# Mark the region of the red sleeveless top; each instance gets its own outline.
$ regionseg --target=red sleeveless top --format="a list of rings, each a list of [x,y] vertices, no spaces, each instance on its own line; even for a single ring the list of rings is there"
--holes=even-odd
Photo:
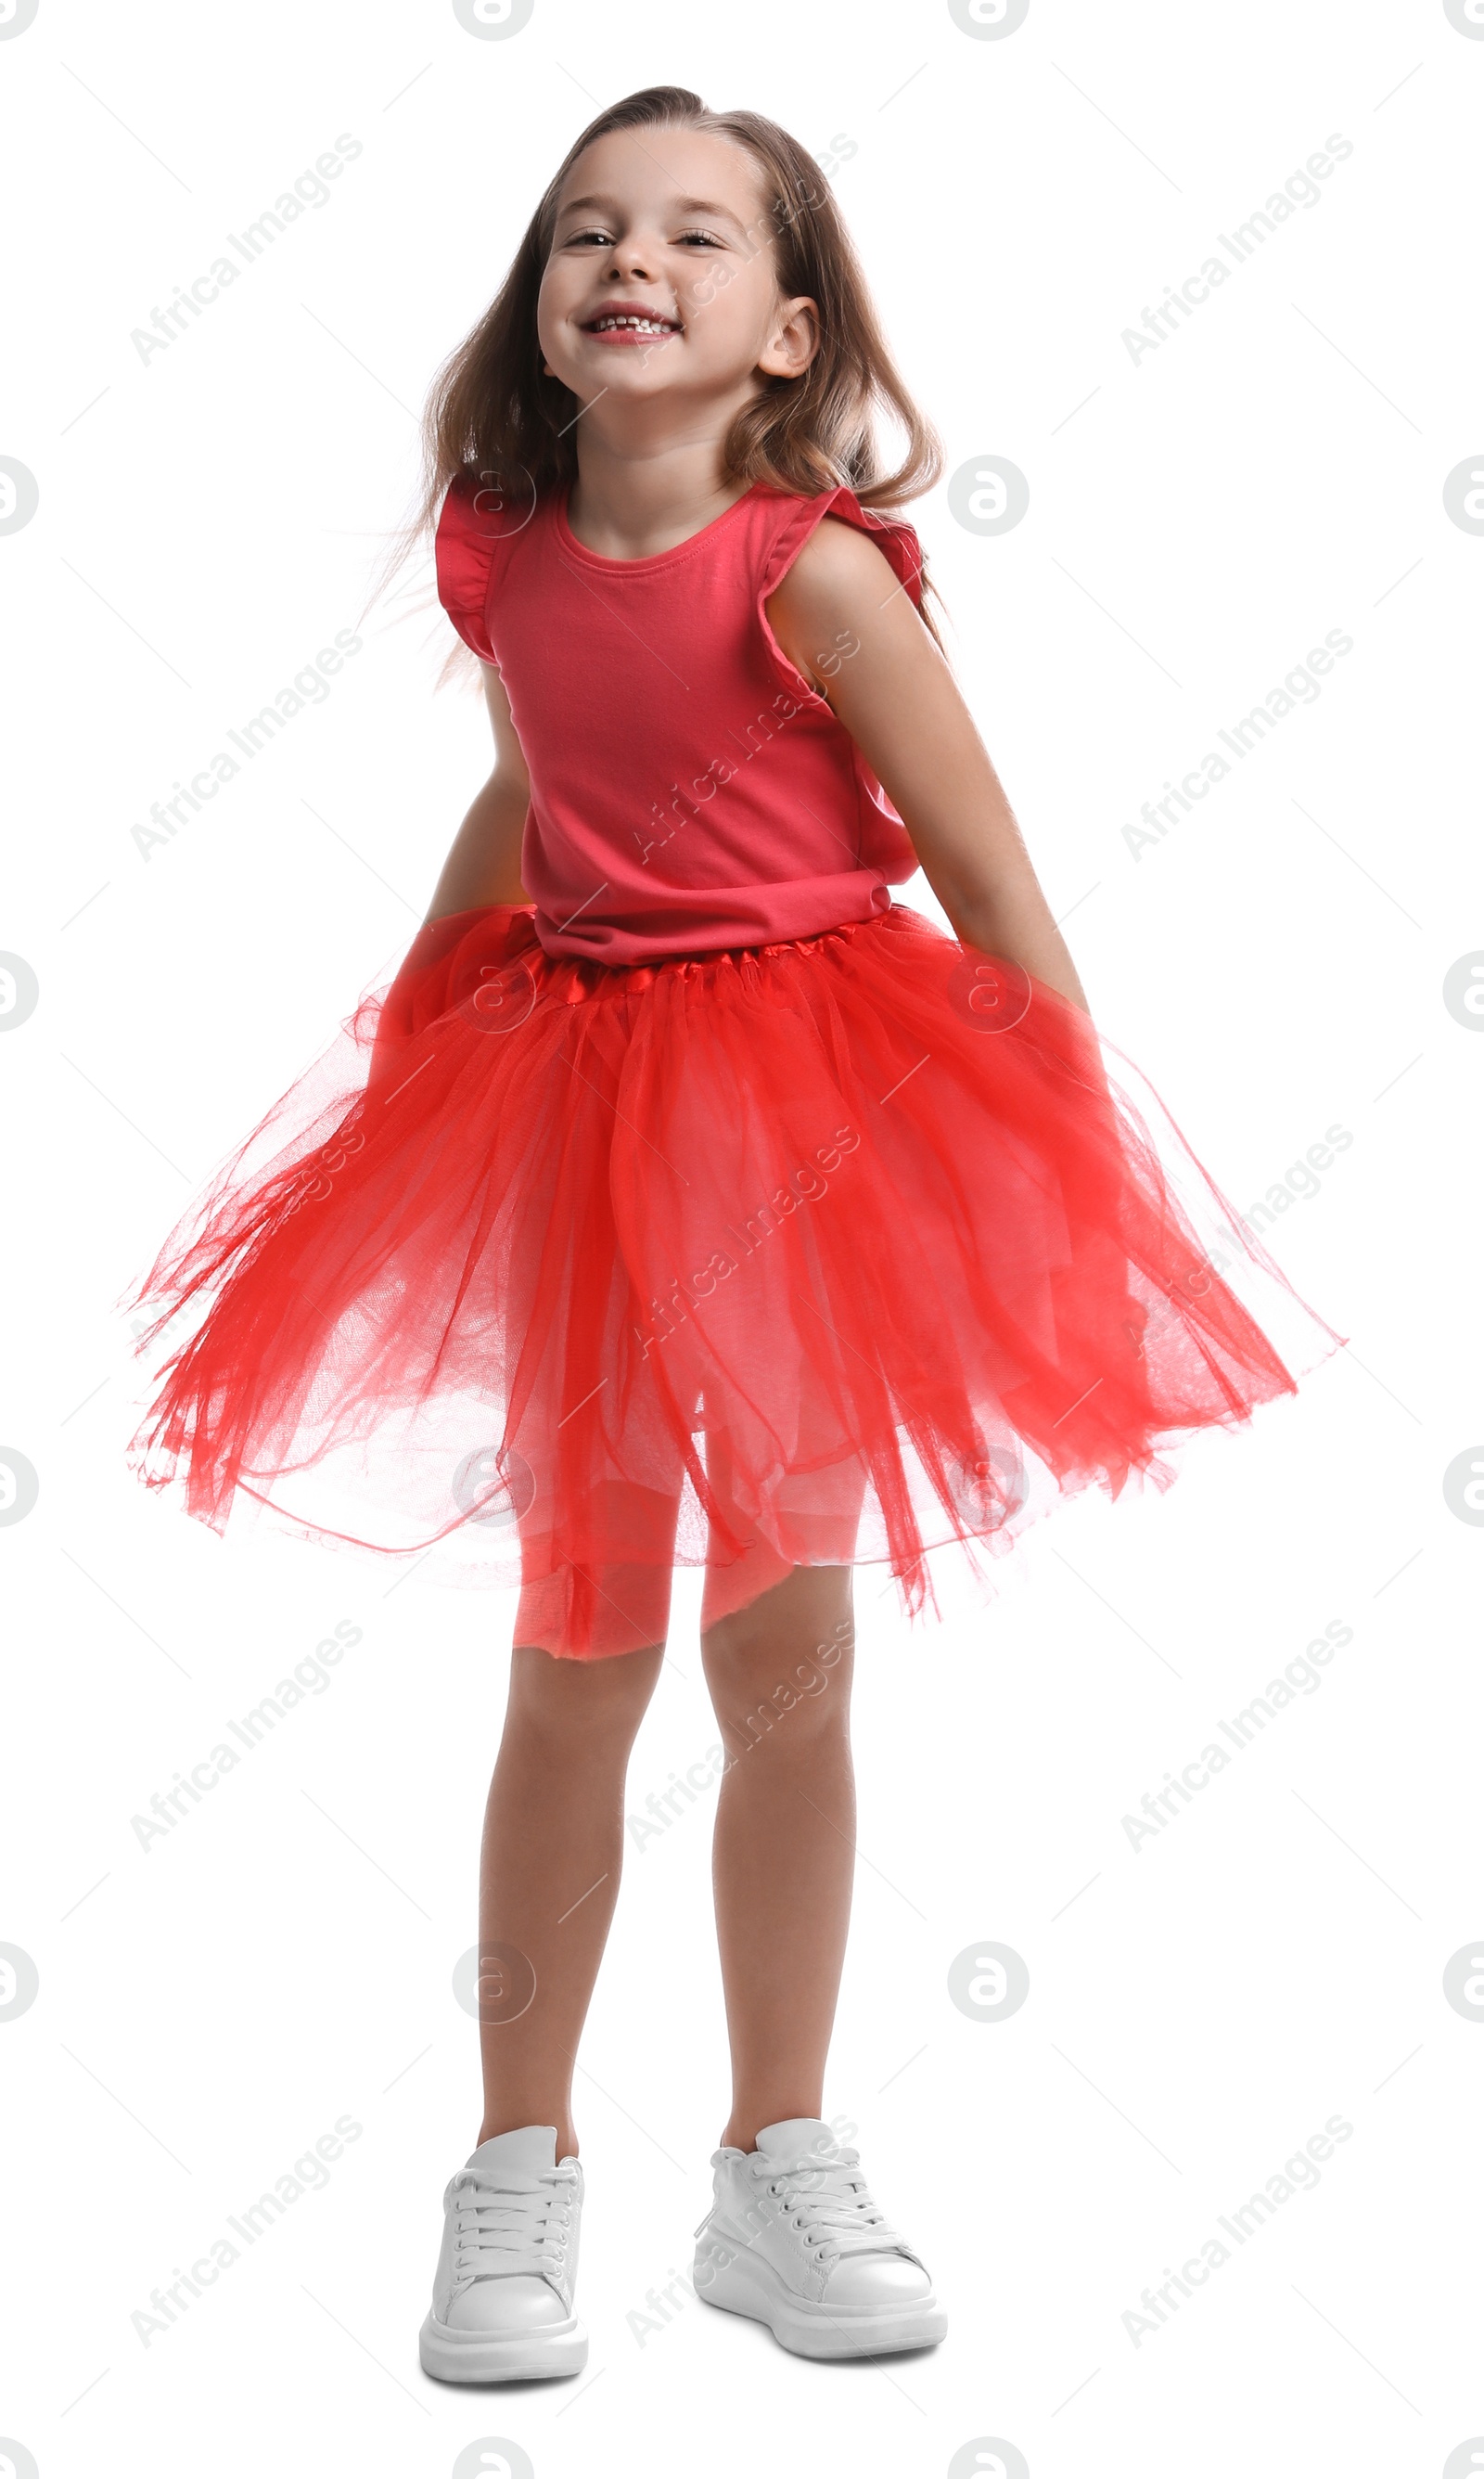
[[[891,885],[911,878],[918,864],[903,823],[841,722],[780,649],[764,605],[826,514],[867,530],[918,607],[921,554],[914,528],[863,508],[847,487],[804,497],[759,484],[689,540],[649,558],[616,561],[580,545],[566,524],[565,486],[521,514],[470,472],[452,483],[439,520],[435,548],[439,597],[462,638],[501,674],[531,782],[520,866],[543,950],[621,966],[662,957],[803,938],[889,909]],[[827,677],[853,651],[850,640],[815,657]]]

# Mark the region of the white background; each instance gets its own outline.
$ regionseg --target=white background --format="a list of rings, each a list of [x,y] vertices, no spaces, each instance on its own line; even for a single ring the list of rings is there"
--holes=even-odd
[[[1478,1531],[1445,1503],[1444,1470],[1482,1438],[1471,1234],[1481,1041],[1443,1005],[1444,973],[1483,943],[1471,724],[1484,543],[1445,513],[1444,478],[1481,449],[1476,289],[1483,44],[1436,1],[1120,7],[1042,0],[1010,37],[975,39],[941,6],[765,0],[744,13],[546,0],[509,39],[478,39],[445,5],[41,5],[1,52],[10,380],[0,447],[38,477],[38,512],[1,543],[12,849],[0,943],[38,976],[36,1012],[6,1030],[8,1350],[0,1437],[40,1474],[36,1509],[0,1537],[7,1616],[2,1939],[35,1959],[40,1993],[0,2030],[9,2129],[1,2426],[42,2472],[437,2474],[479,2438],[513,2440],[543,2479],[666,2468],[942,2473],[974,2439],[1007,2440],[1038,2479],[1091,2473],[1437,2473],[1484,2425],[1479,2226],[1483,2024],[1446,2002],[1445,1964],[1484,1931],[1478,1826]],[[937,2353],[843,2368],[792,2360],[761,2330],[688,2302],[655,2332],[631,2321],[689,2260],[727,2100],[703,1814],[633,1853],[577,2085],[590,2195],[579,2302],[593,2346],[578,2383],[460,2395],[416,2369],[444,2182],[478,2134],[476,2031],[450,1983],[473,1938],[476,1841],[504,1698],[510,1601],[405,1582],[308,1546],[218,1540],[145,1495],[123,1466],[135,1377],[114,1302],[191,1193],[406,944],[488,755],[478,698],[432,687],[448,638],[418,571],[318,703],[148,861],[129,831],[363,610],[375,556],[411,499],[416,413],[433,370],[488,302],[554,164],[596,109],[659,80],[780,118],[832,172],[906,376],[960,467],[994,453],[1028,476],[1029,514],[1003,537],[971,535],[937,491],[912,510],[954,620],[953,654],[1107,1034],[1140,1062],[1227,1194],[1246,1208],[1337,1123],[1354,1139],[1267,1236],[1294,1283],[1349,1344],[1245,1433],[1196,1441],[1168,1496],[1069,1505],[1029,1539],[1013,1590],[915,1635],[863,1573],[858,1902],[825,2108],[853,2121],[875,2189],[926,2255],[951,2320]],[[129,1822],[341,1621],[364,1631],[333,1680],[147,1853]],[[1203,805],[1136,861],[1120,830],[1334,628],[1354,650]],[[147,365],[129,338],[344,132],[363,144],[330,196]],[[331,2174],[146,2348],[130,2319],[343,2114],[364,2129]],[[1354,1638],[1229,1769],[1136,1851],[1121,1822],[1334,1620]],[[1135,364],[1119,338],[1336,132],[1354,152],[1174,336]],[[1150,2335],[1121,2320],[1333,2115],[1353,2129],[1322,2172]],[[629,1787],[632,1809],[712,1744],[689,1575]],[[991,1939],[1025,1957],[1031,1994],[1009,2021],[968,2020],[946,1993],[953,1958]]]

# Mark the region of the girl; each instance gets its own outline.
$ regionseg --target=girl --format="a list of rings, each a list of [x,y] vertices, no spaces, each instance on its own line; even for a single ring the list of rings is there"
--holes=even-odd
[[[479,1961],[486,2108],[476,2150],[451,2180],[422,2366],[456,2383],[575,2372],[588,2348],[573,2304],[582,2185],[570,2099],[572,2064],[617,1892],[626,1760],[663,1661],[674,1564],[703,1564],[702,1656],[726,1754],[715,1836],[716,1905],[735,2081],[693,2273],[698,2296],[767,2323],[786,2348],[823,2359],[919,2347],[946,2330],[927,2273],[819,2112],[851,1894],[851,1569],[887,1560],[913,1614],[931,1597],[924,1552],[948,1539],[995,1554],[1059,1492],[1171,1476],[1155,1441],[1243,1419],[1295,1380],[1223,1272],[1288,1312],[1315,1358],[1336,1342],[1236,1223],[1167,1121],[1164,1153],[1108,1072],[1078,977],[935,634],[917,534],[889,511],[937,478],[940,450],[894,372],[832,200],[810,157],[775,123],[657,88],[606,110],[579,139],[541,203],[500,294],[437,384],[427,428],[439,596],[481,668],[496,753],[394,984],[277,1111],[156,1266],[143,1294],[206,1314],[172,1360],[139,1446],[147,1477],[184,1479],[189,1509],[219,1525],[240,1494],[307,1530],[410,1557],[452,1548],[474,1573],[520,1583],[506,1721],[484,1831]],[[951,938],[890,896],[920,864],[953,927]],[[906,435],[894,472],[874,441],[883,409]]]

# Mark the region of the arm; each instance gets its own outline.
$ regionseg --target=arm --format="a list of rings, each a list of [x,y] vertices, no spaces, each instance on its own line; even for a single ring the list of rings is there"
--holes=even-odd
[[[445,860],[426,917],[429,921],[485,905],[523,905],[530,902],[519,877],[522,831],[529,804],[529,779],[500,674],[493,666],[480,664],[495,747],[495,761],[491,772],[467,811]]]
[[[1064,998],[1090,1013],[1079,977],[1037,879],[1011,806],[950,671],[879,548],[843,520],[824,518],[767,603],[769,621],[786,653],[827,700],[899,812],[931,885],[962,944],[1014,961]],[[856,648],[821,678],[816,649]]]

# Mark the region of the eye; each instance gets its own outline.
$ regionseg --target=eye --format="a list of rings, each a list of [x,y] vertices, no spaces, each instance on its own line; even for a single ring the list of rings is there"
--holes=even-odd
[[[585,229],[567,236],[562,246],[569,247],[587,243],[594,243],[602,245],[611,245],[612,236],[602,228],[594,227]]]
[[[699,243],[708,247],[724,245],[719,236],[697,229],[676,236],[681,243]]]

